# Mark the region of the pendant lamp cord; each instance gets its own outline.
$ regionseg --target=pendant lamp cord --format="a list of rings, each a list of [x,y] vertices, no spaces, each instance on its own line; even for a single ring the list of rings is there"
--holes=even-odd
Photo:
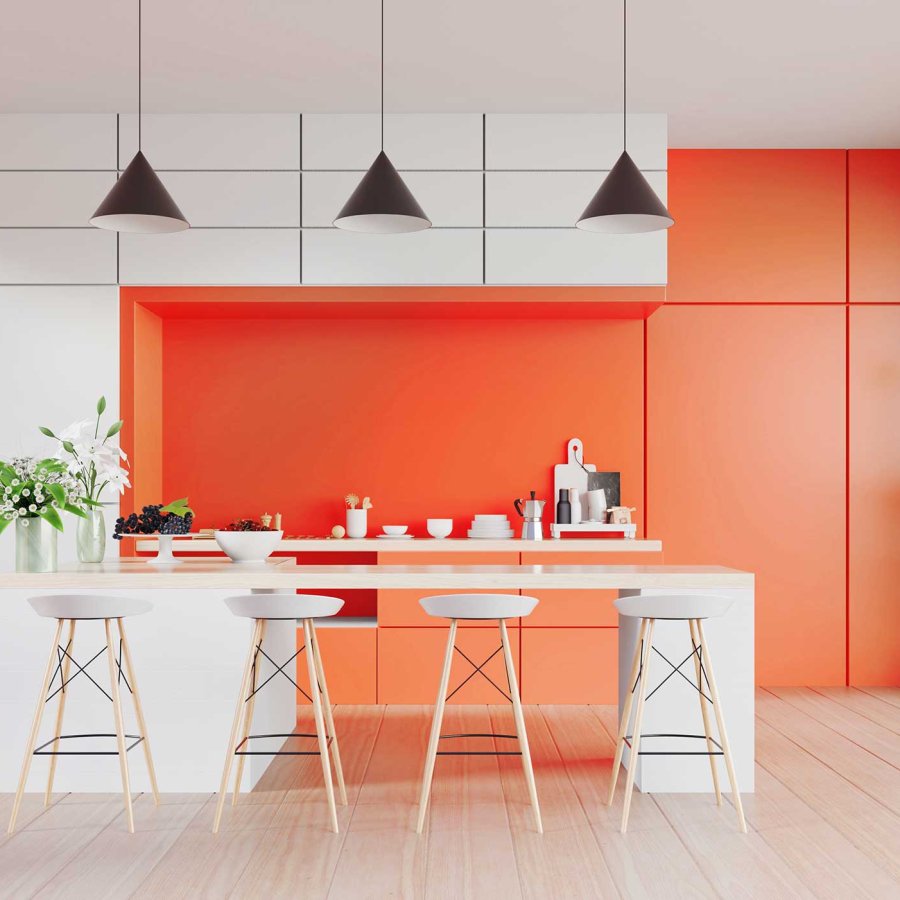
[[[381,150],[384,151],[384,0],[381,0],[381,52],[380,75],[381,105]]]
[[[141,130],[142,108],[142,95],[141,91],[142,73],[142,0],[138,0],[138,97],[138,150],[141,151]]]
[[[623,151],[627,150],[627,0],[623,0]]]

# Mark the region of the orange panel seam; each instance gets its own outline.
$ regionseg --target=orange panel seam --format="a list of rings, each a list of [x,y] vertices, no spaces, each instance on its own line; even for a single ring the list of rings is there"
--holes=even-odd
[[[850,592],[850,408],[850,218],[850,158],[848,149],[845,154],[845,300],[846,304],[845,317],[845,682],[848,687],[851,683]]]

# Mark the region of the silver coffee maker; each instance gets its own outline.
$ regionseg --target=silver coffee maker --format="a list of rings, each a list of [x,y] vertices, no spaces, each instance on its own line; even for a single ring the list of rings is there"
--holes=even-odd
[[[543,540],[543,534],[542,515],[545,501],[535,499],[536,491],[531,490],[529,500],[515,499],[514,504],[517,513],[523,518],[522,539],[527,540]]]

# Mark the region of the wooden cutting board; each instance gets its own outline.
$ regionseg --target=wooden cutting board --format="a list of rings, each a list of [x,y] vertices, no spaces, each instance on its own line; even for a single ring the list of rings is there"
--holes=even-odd
[[[588,472],[596,472],[596,466],[592,464],[582,465],[584,458],[584,450],[582,441],[577,438],[571,438],[567,446],[567,462],[554,465],[553,521],[555,522],[556,503],[558,502],[560,489],[576,488],[579,494],[580,513],[579,521],[587,521],[588,513],[586,493],[588,489]],[[576,517],[576,510],[573,509],[573,522]]]

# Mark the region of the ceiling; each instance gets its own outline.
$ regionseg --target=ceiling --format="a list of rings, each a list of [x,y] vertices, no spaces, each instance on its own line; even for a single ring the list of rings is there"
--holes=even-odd
[[[630,109],[668,113],[672,147],[843,147],[900,146],[900,1],[888,0],[631,0],[629,7]],[[621,1],[614,0],[386,0],[385,100],[389,112],[613,112],[621,108]],[[144,0],[144,109],[153,112],[358,112],[378,109],[378,0]],[[136,0],[57,0],[53,3],[2,0],[0,39],[0,112],[122,112],[136,109]]]

